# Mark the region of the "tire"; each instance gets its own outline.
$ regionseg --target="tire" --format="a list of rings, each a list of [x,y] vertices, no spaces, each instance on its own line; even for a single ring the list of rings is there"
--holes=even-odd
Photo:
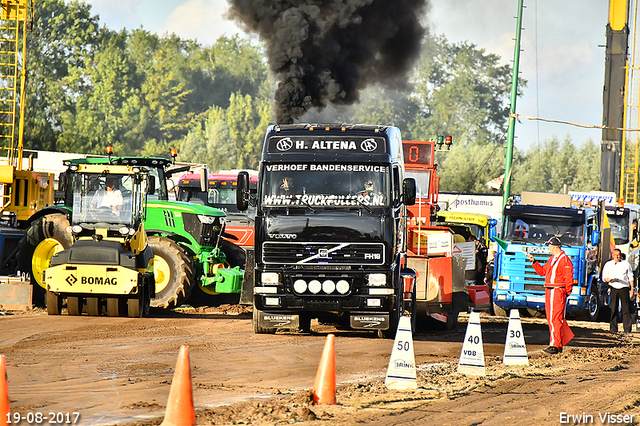
[[[46,289],[42,281],[42,272],[47,268],[53,255],[72,246],[72,237],[66,230],[69,226],[69,222],[65,214],[59,213],[52,213],[35,220],[27,230],[24,237],[20,240],[17,258],[19,270],[30,274],[33,291],[33,298],[35,306],[43,306],[44,298]]]
[[[179,245],[172,240],[164,237],[156,236],[151,236],[148,240],[148,244],[154,252],[154,256],[155,298],[151,299],[151,306],[160,308],[171,309],[180,306],[187,298],[191,293],[195,284],[194,269],[191,259]]]
[[[592,287],[589,295],[588,302],[587,319],[590,321],[598,321],[601,314],[601,310],[599,300],[599,296],[594,284]]]
[[[307,314],[303,313],[300,313],[299,318],[299,330],[301,333],[305,333],[307,334],[311,333],[311,316]]]
[[[73,296],[69,296],[71,297],[67,297],[67,304],[68,314],[72,316],[78,316],[82,314],[83,306],[83,302],[82,298]]]
[[[403,300],[402,296],[398,296],[396,293],[396,301],[394,310],[390,313],[389,328],[385,330],[378,330],[378,337],[388,339],[395,339],[396,334],[400,318],[402,315]]]
[[[452,313],[447,314],[447,318],[446,327],[447,330],[455,330],[458,326],[458,317],[461,312],[467,312],[469,308],[469,297],[467,293],[461,292],[457,292],[452,294]]]
[[[411,320],[411,325],[412,335],[415,335],[417,330],[417,302],[416,287],[414,284],[410,301],[403,301],[404,308],[403,306],[404,315],[408,315]]]
[[[86,298],[87,308],[87,312],[89,316],[99,316],[101,312],[100,299],[97,297],[88,297]]]
[[[545,318],[545,312],[540,311],[533,309],[526,309],[526,314],[532,318]]]
[[[133,318],[141,318],[141,312],[140,299],[138,298],[131,298],[133,299],[128,299],[128,317]]]
[[[123,298],[107,298],[107,312],[108,316],[113,317],[126,316],[128,315],[127,300]]]
[[[253,310],[253,315],[252,319],[254,334],[275,334],[277,329],[273,328],[264,328],[259,325],[259,322],[258,317],[260,312],[254,305]]]
[[[51,291],[47,291],[47,295],[46,299],[47,303],[47,311],[48,315],[60,315],[62,308],[62,298],[58,295]]]
[[[506,309],[504,309],[498,306],[497,304],[493,303],[492,303],[494,314],[495,316],[500,317],[507,317],[509,314]]]

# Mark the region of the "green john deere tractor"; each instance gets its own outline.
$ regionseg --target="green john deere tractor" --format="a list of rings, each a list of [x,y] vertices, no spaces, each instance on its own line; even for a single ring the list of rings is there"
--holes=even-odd
[[[144,167],[148,169],[151,189],[147,197],[147,208],[144,223],[149,245],[154,253],[155,298],[151,300],[151,307],[174,308],[188,300],[193,306],[210,304],[220,300],[220,294],[231,295],[225,301],[234,303],[240,297],[243,272],[246,258],[245,251],[228,240],[233,237],[224,233],[226,218],[225,212],[213,207],[170,200],[167,182],[173,174],[185,171],[188,167],[172,167],[172,161],[164,158],[132,157],[90,157],[64,161],[67,169],[59,178],[60,201],[54,205],[40,210],[29,219],[29,226],[19,245],[18,258],[19,270],[31,273],[35,304],[43,304],[46,289],[42,274],[49,266],[52,257],[57,253],[72,246],[72,236],[70,222],[73,205],[73,190],[68,184],[83,164],[107,164]],[[128,188],[119,188],[125,194]]]

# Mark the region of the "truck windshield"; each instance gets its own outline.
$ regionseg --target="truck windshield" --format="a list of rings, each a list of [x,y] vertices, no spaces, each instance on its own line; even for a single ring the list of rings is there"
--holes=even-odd
[[[618,244],[624,244],[628,243],[629,239],[629,216],[623,216],[615,215],[615,211],[614,214],[607,214],[608,218],[613,237],[617,245]]]
[[[559,238],[564,245],[573,246],[580,246],[584,244],[585,225],[583,218],[577,217],[573,218],[546,216],[509,216],[505,216],[505,222],[503,235],[503,239],[509,241],[526,242],[540,244],[546,242],[550,237],[555,236]]]
[[[264,164],[264,174],[260,183],[262,196],[261,205],[269,207],[283,206],[338,207],[357,207],[361,205],[369,207],[385,207],[389,205],[390,195],[390,174],[388,165],[360,164],[316,163],[310,164],[290,163]]]

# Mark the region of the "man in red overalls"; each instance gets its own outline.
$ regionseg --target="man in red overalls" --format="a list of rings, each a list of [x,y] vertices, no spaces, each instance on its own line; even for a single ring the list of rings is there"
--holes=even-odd
[[[552,237],[545,244],[549,245],[551,256],[545,264],[541,266],[530,253],[526,254],[536,272],[541,276],[545,276],[545,310],[550,332],[550,346],[542,351],[549,354],[556,354],[562,352],[563,346],[567,344],[574,336],[564,317],[567,296],[571,293],[573,285],[573,266],[571,260],[561,248],[561,241],[556,237]]]

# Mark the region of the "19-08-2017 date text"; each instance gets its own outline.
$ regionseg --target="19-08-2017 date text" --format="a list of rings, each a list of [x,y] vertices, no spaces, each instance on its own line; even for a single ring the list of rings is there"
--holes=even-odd
[[[76,424],[80,418],[80,413],[78,412],[65,413],[61,412],[50,412],[46,413],[40,412],[32,412],[24,413],[14,412],[6,414],[6,424],[19,424],[23,423],[30,424],[50,424],[48,425],[57,424],[61,425],[68,424]]]

